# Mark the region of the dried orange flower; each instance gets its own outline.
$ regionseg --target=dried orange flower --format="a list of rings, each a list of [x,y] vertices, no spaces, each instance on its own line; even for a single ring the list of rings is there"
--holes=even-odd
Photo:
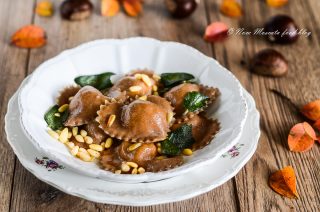
[[[303,106],[301,110],[302,114],[304,115],[311,120],[315,121],[319,119],[320,119],[320,99],[309,103]]]
[[[223,1],[220,7],[220,11],[225,15],[231,17],[237,18],[241,16],[242,16],[243,13],[241,5],[235,0],[223,0]]]
[[[123,5],[124,9],[129,16],[135,17],[139,15],[142,11],[142,5],[140,0],[124,0],[123,3]]]
[[[53,7],[52,2],[45,0],[43,1],[38,2],[37,6],[36,7],[36,12],[39,16],[43,16],[48,17],[53,15]]]
[[[305,122],[294,125],[290,131],[288,138],[288,144],[290,151],[297,152],[303,152],[307,151],[312,148],[313,145],[315,140],[317,140],[315,132],[311,126],[306,122]]]
[[[101,12],[102,16],[106,16],[111,17],[115,15],[119,12],[120,6],[118,0],[102,0],[101,3]]]
[[[286,5],[288,2],[288,0],[266,0],[267,4],[272,7],[280,7]]]
[[[45,31],[41,27],[34,25],[28,25],[21,28],[16,32],[15,32],[11,38],[11,43],[18,47],[25,48],[37,48],[41,47],[46,44],[46,35]]]
[[[101,13],[103,16],[107,16],[110,17],[116,15],[119,11],[120,7],[120,3],[122,3],[124,10],[129,16],[135,17],[139,15],[142,11],[143,10],[142,5],[142,0],[101,0]]]
[[[290,198],[297,198],[298,194],[296,188],[296,178],[294,170],[291,166],[288,166],[270,175],[269,180],[269,184],[272,189],[276,192],[283,196]]]

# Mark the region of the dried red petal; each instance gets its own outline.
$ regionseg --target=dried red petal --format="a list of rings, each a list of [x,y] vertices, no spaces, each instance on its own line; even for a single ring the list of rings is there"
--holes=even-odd
[[[209,42],[216,42],[225,40],[228,36],[228,26],[222,22],[214,22],[207,26],[204,36],[204,39]]]

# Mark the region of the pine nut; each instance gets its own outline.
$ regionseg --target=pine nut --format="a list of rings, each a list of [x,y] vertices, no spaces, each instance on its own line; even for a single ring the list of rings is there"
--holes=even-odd
[[[147,96],[145,95],[138,98],[141,100],[146,101],[147,100]]]
[[[59,137],[59,141],[63,143],[67,142],[68,140],[68,128],[64,128],[61,133]]]
[[[103,142],[99,144],[101,145],[103,150],[105,150],[105,142]]]
[[[72,129],[72,133],[74,137],[78,134],[78,127],[73,127]]]
[[[90,162],[91,160],[91,158],[89,154],[88,153],[80,152],[78,154],[80,159],[86,162]]]
[[[121,166],[121,171],[126,172],[130,171],[130,167],[125,163],[122,163]]]
[[[138,173],[141,174],[145,173],[145,169],[143,167],[139,167],[138,169]]]
[[[80,147],[79,150],[79,152],[82,152],[87,153],[87,150],[84,148]]]
[[[167,158],[166,156],[160,156],[156,157],[156,159],[161,160]]]
[[[116,118],[117,117],[113,114],[109,116],[107,124],[107,127],[111,127],[114,122]]]
[[[86,137],[87,135],[87,131],[83,130],[82,131],[81,129],[80,134],[82,137]]]
[[[158,147],[157,150],[160,155],[161,153],[161,147]]]
[[[65,143],[66,145],[69,149],[73,149],[75,146],[76,145],[72,142],[67,142]]]
[[[161,143],[160,142],[156,144],[158,146],[156,147],[161,147]]]
[[[59,117],[60,117],[60,113],[55,113],[54,116]]]
[[[84,141],[88,144],[92,144],[93,143],[93,139],[89,136],[85,136],[87,137],[84,137]]]
[[[103,147],[101,145],[97,144],[90,144],[89,147],[90,149],[98,151],[102,151],[103,149]]]
[[[188,108],[183,114],[184,116],[187,115],[188,111],[189,112]]]
[[[73,98],[73,96],[72,96],[68,98],[68,99],[70,103]]]
[[[129,151],[133,151],[142,145],[141,143],[135,143],[131,145],[126,149]]]
[[[83,143],[84,143],[84,138],[80,135],[76,135],[75,138],[78,142]]]
[[[193,151],[191,149],[187,148],[185,149],[184,149],[182,153],[187,156],[191,156],[193,153]]]
[[[78,154],[79,150],[79,146],[74,146],[76,147],[73,147],[70,151],[73,156],[76,156]]]
[[[142,75],[140,74],[136,74],[133,76],[137,79],[141,79],[142,77]]]
[[[68,138],[69,140],[72,136],[72,132],[68,132]]]
[[[97,151],[90,149],[88,149],[87,152],[92,156],[96,158],[99,158],[100,157],[100,153]]]
[[[156,92],[157,90],[158,92],[158,88],[157,85],[153,85],[152,88],[152,90]]]
[[[121,170],[117,170],[113,173],[117,174],[121,174]]]
[[[167,115],[166,119],[167,117],[167,122],[170,123],[171,123],[173,117],[173,113],[172,112],[168,112]]]
[[[131,86],[130,88],[129,86],[129,91],[132,92],[137,92],[141,90],[143,88],[140,86]]]
[[[59,134],[56,132],[50,129],[47,131],[50,136],[57,140],[59,139]]]
[[[107,138],[104,146],[106,147],[104,148],[110,148],[112,146],[113,140],[112,138]]]
[[[153,74],[152,78],[156,81],[159,81],[161,78],[159,75]]]
[[[142,74],[141,77],[143,82],[149,87],[153,86],[152,85],[152,83],[149,77],[150,76],[148,76],[144,74]]]
[[[131,175],[132,174],[137,174],[138,170],[137,172],[137,168],[136,168],[132,169]]]
[[[126,164],[133,168],[137,168],[138,166],[138,164],[134,162],[126,162]]]
[[[153,95],[158,96],[159,96],[159,94],[156,90],[153,94]]]
[[[65,105],[60,106],[58,109],[59,112],[62,113],[68,109],[69,105],[67,104],[63,104]]]

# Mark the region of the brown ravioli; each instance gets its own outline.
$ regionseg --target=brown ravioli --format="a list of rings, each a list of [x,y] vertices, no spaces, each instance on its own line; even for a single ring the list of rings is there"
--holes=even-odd
[[[104,103],[107,98],[98,90],[91,86],[86,86],[82,88],[81,88],[77,94],[73,97],[69,105],[69,110],[70,114],[68,118],[64,124],[66,125],[64,126],[79,126],[84,124],[88,124],[91,121],[96,117],[96,113],[100,106],[100,105],[105,104]]]
[[[184,99],[187,93],[194,91],[199,92],[200,90],[199,86],[196,84],[185,83],[174,87],[164,94],[164,96],[167,100],[171,102],[172,105],[177,116],[182,116],[182,115],[185,111],[186,110],[183,105]]]
[[[128,96],[126,91],[121,91],[120,88],[116,88],[109,90],[106,94],[107,98],[113,99],[117,102],[123,103],[124,102],[130,97]]]
[[[174,87],[164,94],[164,96],[167,100],[171,102],[171,104],[174,108],[174,112],[176,113],[178,122],[182,122],[187,120],[205,109],[216,100],[220,93],[218,89],[202,85],[193,84],[189,83],[184,83]],[[190,92],[194,92],[192,91],[198,92],[209,97],[209,99],[207,102],[206,106],[198,110],[193,112],[189,112],[185,113],[186,111],[183,104],[184,104],[184,97]]]
[[[167,120],[168,113],[172,113],[167,104],[167,101],[159,97],[149,97],[153,100],[149,101],[137,99],[126,105],[122,103],[112,102],[106,102],[106,104],[102,106],[98,112],[98,116],[96,120],[100,123],[100,127],[104,130],[104,132],[112,137],[115,137],[121,140],[135,142],[140,142],[147,143],[159,141],[163,140],[166,138],[169,131],[170,124]],[[117,116],[111,126],[108,126],[108,120],[111,115]],[[157,101],[158,104],[155,104],[154,101]]]
[[[75,96],[78,91],[80,90],[80,86],[70,86],[65,88],[60,92],[59,98],[58,96],[57,100],[57,104],[60,106],[64,105],[65,104],[69,104],[69,98]]]
[[[133,143],[125,141],[119,145],[115,147],[113,147],[102,152],[102,155],[100,159],[100,163],[102,167],[107,170],[114,171],[122,168],[121,167],[122,162],[134,162],[138,164],[140,166],[145,167],[147,163],[148,163],[155,158],[157,154],[157,150],[156,146],[152,143],[142,144],[137,148],[132,151],[128,149]]]
[[[132,71],[126,75],[129,76],[135,76],[135,74],[144,74],[153,79],[154,80],[155,80],[154,77],[155,73],[153,71],[145,70],[141,69],[143,70],[136,70]]]
[[[195,140],[195,142],[193,145],[193,150],[196,150],[201,149],[210,143],[213,138],[219,130],[220,129],[220,125],[218,121],[209,119],[201,115],[194,115],[193,117],[186,121],[181,123],[175,124],[172,126],[172,130],[174,130],[178,128],[183,124],[191,124],[192,126],[192,134]]]
[[[145,167],[146,171],[151,172],[157,172],[169,170],[182,165],[184,161],[182,156],[174,156],[176,157],[160,159],[155,159],[148,162]]]
[[[135,78],[134,76],[126,76],[117,81],[114,85],[114,86],[110,88],[108,96],[112,96],[116,95],[114,94],[115,90],[118,94],[118,95],[122,93],[122,92],[126,92],[125,94],[130,98],[134,98],[137,96],[150,95],[152,91],[152,86],[154,83],[154,82],[151,78],[152,85],[150,86],[147,85],[143,80]],[[139,91],[131,91],[129,88],[133,86],[137,86],[141,88]]]
[[[95,144],[99,144],[103,142],[105,142],[108,137],[104,131],[99,127],[99,123],[94,120],[92,120],[92,121],[85,125],[84,126],[84,130],[86,130],[89,136],[93,138],[93,143]]]
[[[106,150],[102,152],[100,160],[100,165],[106,170],[113,171],[121,169],[121,164],[124,162],[133,162],[137,163],[139,167],[144,167],[146,171],[151,172],[158,172],[168,170],[176,167],[182,165],[184,161],[182,156],[178,156],[170,158],[158,159],[156,158],[157,154],[157,149],[154,143],[145,143],[140,146],[132,151],[127,150],[133,143],[125,141],[119,145]]]
[[[118,147],[112,147],[108,149],[107,149],[102,152],[101,153],[100,160],[100,164],[102,167],[104,169],[108,171],[114,172],[116,170],[120,169],[121,165],[123,161],[119,154],[118,153]]]

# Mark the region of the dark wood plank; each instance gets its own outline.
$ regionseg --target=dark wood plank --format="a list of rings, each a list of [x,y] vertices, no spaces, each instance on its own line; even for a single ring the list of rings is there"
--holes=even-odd
[[[0,122],[4,123],[4,118],[6,113],[8,100],[15,91],[24,77],[25,75],[25,71],[28,55],[28,50],[22,50],[10,45],[10,36],[20,27],[31,22],[32,12],[32,3],[30,0],[30,4],[24,5],[15,0],[11,1],[0,0],[0,68],[1,75],[0,80],[0,106],[1,104],[0,113]],[[3,123],[0,128],[0,153],[1,157],[0,168],[0,196],[1,202],[0,207],[0,211],[8,211],[10,206],[11,192],[12,187],[15,162],[15,157],[5,137],[4,125]]]
[[[162,1],[152,0],[146,2],[145,7],[145,11],[142,17],[137,19],[128,18],[124,14],[120,14],[115,17],[109,19],[99,16],[97,7],[95,14],[88,20],[80,22],[72,22],[62,21],[58,14],[51,18],[41,18],[36,16],[35,23],[43,27],[47,30],[49,41],[48,45],[44,48],[31,51],[28,72],[30,73],[43,61],[57,54],[64,49],[73,47],[81,43],[92,40],[102,38],[123,38],[133,36],[147,36],[165,40],[178,41],[193,46],[206,54],[211,55],[210,46],[202,40],[202,34],[204,29],[207,24],[204,2],[201,3],[197,11],[190,19],[178,21],[173,21],[168,15]],[[15,176],[14,193],[11,205],[13,211],[18,211],[22,208],[28,211],[60,211],[65,210],[76,211],[129,211],[194,211],[223,210],[232,211],[236,210],[236,197],[235,190],[232,180],[211,192],[189,200],[181,202],[149,207],[132,207],[116,206],[97,204],[67,195],[38,180],[28,172],[17,161],[17,167]]]
[[[233,21],[219,14],[216,2],[211,2],[210,13],[212,19],[222,20],[235,28],[243,27],[247,29],[255,28],[263,25],[267,18],[277,14],[289,14],[293,16],[300,28],[308,28],[316,35],[309,39],[301,37],[297,44],[285,46],[271,45],[261,39],[250,36],[241,36],[233,37],[221,46],[216,45],[214,49],[217,59],[230,69],[253,95],[256,101],[258,109],[261,113],[261,122],[262,134],[256,154],[253,158],[235,178],[237,192],[241,211],[317,211],[319,207],[320,178],[318,174],[320,165],[315,158],[319,158],[319,149],[316,145],[311,151],[301,154],[289,152],[287,145],[287,138],[290,128],[301,119],[292,106],[270,92],[269,88],[277,89],[289,97],[298,105],[304,104],[308,101],[319,98],[319,85],[317,81],[319,77],[319,28],[311,23],[317,23],[318,10],[319,2],[311,0],[307,1],[301,1],[295,0],[289,1],[289,5],[279,9],[270,8],[262,1],[243,0],[242,3],[245,9],[245,16],[239,21]],[[257,51],[267,47],[272,47],[283,53],[290,62],[290,70],[287,77],[279,79],[269,78],[253,75],[244,67],[240,65],[239,60],[248,61]],[[267,181],[270,173],[287,165],[292,165],[296,171],[300,198],[296,200],[290,200],[282,197],[271,190],[268,186]],[[307,12],[313,10],[312,14]]]

